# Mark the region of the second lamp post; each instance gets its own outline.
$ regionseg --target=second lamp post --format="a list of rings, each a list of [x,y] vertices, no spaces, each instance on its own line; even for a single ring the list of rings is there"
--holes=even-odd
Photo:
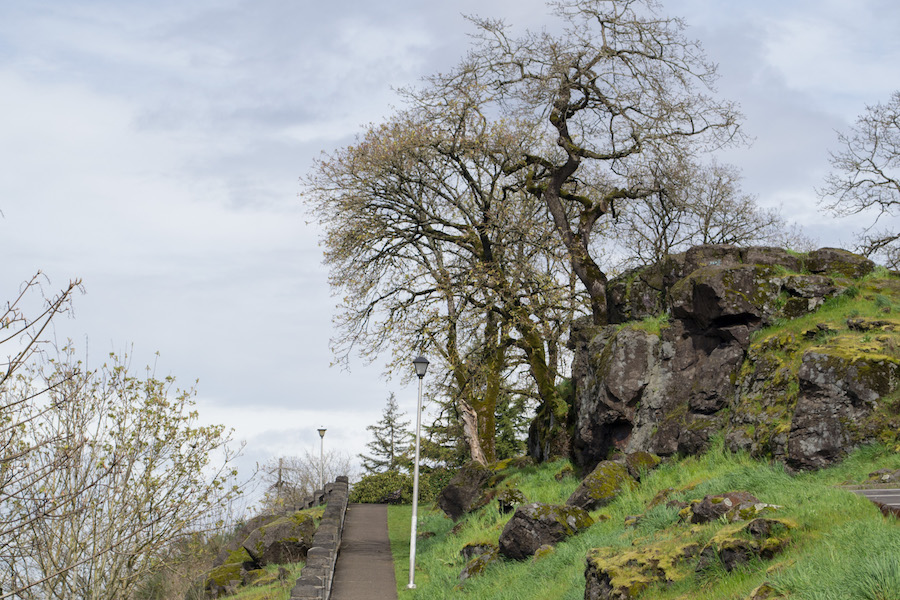
[[[323,493],[325,489],[325,478],[324,471],[325,473],[324,462],[324,437],[326,430],[324,427],[317,429],[321,439],[320,446],[320,480],[322,487]]]

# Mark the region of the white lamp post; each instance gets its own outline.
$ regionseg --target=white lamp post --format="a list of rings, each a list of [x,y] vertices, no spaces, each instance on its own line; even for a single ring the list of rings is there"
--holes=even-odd
[[[414,576],[417,529],[417,515],[419,472],[420,434],[423,379],[426,373],[429,362],[425,357],[421,355],[412,361],[419,379],[415,446],[414,479],[414,485],[412,503],[412,515],[410,545],[410,561],[408,589],[415,589]]]
[[[324,427],[317,430],[320,436],[320,479],[322,486],[323,493],[325,488],[324,461],[324,437],[326,430]]]

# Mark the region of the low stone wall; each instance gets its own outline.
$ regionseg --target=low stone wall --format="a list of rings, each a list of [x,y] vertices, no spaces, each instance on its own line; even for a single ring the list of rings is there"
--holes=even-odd
[[[291,600],[329,600],[335,567],[340,547],[342,531],[348,503],[349,483],[347,477],[341,476],[332,484],[326,485],[323,494],[326,505],[325,512],[313,539],[313,544],[307,555],[307,561],[291,592]]]

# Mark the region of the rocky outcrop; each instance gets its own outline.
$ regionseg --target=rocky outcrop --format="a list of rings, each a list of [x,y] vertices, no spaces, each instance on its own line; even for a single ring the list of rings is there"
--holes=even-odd
[[[768,247],[700,246],[653,266],[626,274],[609,284],[610,326],[595,327],[586,319],[574,323],[569,342],[574,354],[572,377],[574,384],[572,458],[583,471],[590,471],[613,452],[647,451],[660,456],[696,454],[706,449],[713,434],[724,431],[729,448],[782,460],[795,469],[819,468],[838,460],[845,452],[894,424],[889,411],[881,410],[879,400],[897,392],[900,320],[890,317],[892,297],[900,304],[900,284],[896,280],[871,294],[887,316],[873,320],[852,315],[843,322],[816,322],[798,334],[795,329],[760,336],[756,333],[769,326],[816,313],[829,298],[860,293],[853,279],[873,272],[871,261],[842,250],[825,248],[803,256]]]
[[[869,418],[875,411],[879,399],[898,387],[900,380],[900,356],[875,353],[855,353],[850,349],[854,346],[849,339],[842,345],[835,339],[836,344],[805,352],[798,375],[800,383],[799,395],[793,416],[787,442],[787,462],[789,466],[801,469],[818,468],[829,465],[841,458],[862,439],[876,433],[870,425]]]
[[[340,541],[340,531],[347,505],[348,477],[338,477],[335,482],[327,485],[325,491],[319,495],[319,500],[328,502],[324,512],[312,512],[305,509],[285,515],[260,515],[250,520],[237,531],[233,539],[217,557],[214,568],[197,583],[197,592],[201,592],[206,599],[234,595],[241,586],[269,583],[273,580],[262,568],[268,565],[294,563],[307,560],[301,575],[311,579],[312,597],[321,598],[320,592],[326,587],[322,582],[330,583],[329,564],[332,572]],[[287,578],[287,571],[280,568],[278,578]],[[306,598],[295,593],[292,598]]]
[[[594,524],[594,520],[585,510],[572,506],[533,503],[519,507],[504,528],[499,539],[499,552],[508,558],[516,560],[523,560],[535,554],[537,550],[546,545],[554,545]]]

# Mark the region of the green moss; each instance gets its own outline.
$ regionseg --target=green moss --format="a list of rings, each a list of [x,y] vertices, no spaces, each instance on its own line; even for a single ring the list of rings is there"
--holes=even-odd
[[[229,586],[232,581],[242,581],[242,563],[238,562],[230,562],[222,565],[212,570],[208,575],[205,586],[208,590],[213,583],[221,587]]]
[[[589,496],[600,505],[610,502],[621,492],[624,487],[633,481],[624,465],[606,461],[599,464],[585,479],[582,483]]]

